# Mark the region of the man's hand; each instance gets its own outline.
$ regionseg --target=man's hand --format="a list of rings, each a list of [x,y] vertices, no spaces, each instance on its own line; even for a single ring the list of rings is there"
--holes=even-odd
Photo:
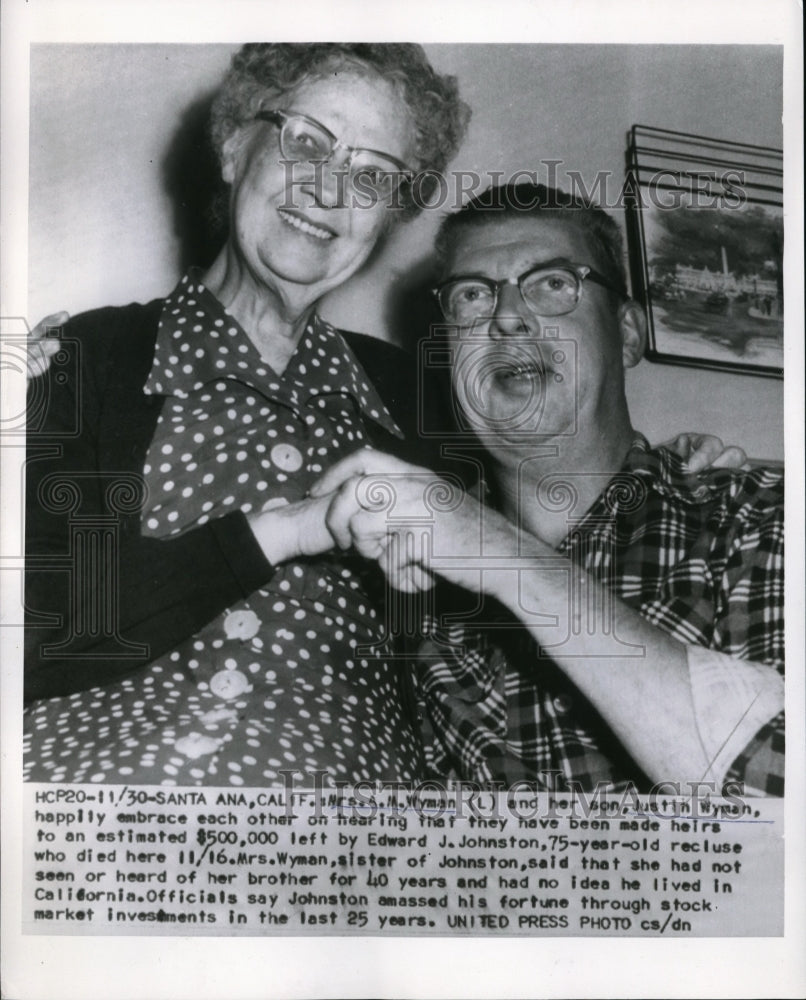
[[[60,340],[52,335],[53,331],[62,327],[70,318],[69,313],[62,311],[43,318],[30,332],[28,340],[27,378],[32,379],[45,373],[49,369],[51,357],[58,352],[61,346]]]
[[[494,566],[497,558],[517,554],[517,531],[502,516],[486,508],[462,490],[458,482],[372,449],[362,449],[330,468],[310,490],[313,497],[333,494],[325,522],[339,547],[353,547],[361,554],[378,562],[395,588],[411,593],[433,587],[435,572],[473,592],[485,588],[481,570]]]
[[[696,473],[711,468],[742,468],[747,461],[747,454],[738,446],[725,446],[720,438],[713,435],[684,432],[672,440],[664,443],[664,446],[675,452],[686,464],[689,472]]]
[[[352,547],[367,559],[376,560],[395,588],[408,593],[429,589],[434,585],[434,577],[426,567],[428,553],[423,551],[424,530],[417,531],[414,521],[428,512],[423,502],[424,491],[440,480],[432,472],[371,449],[361,449],[330,468],[311,489],[311,496],[332,495],[325,522],[337,544],[344,549]]]

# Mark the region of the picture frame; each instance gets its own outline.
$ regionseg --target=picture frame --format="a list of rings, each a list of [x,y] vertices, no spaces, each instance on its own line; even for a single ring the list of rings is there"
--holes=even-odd
[[[625,190],[633,290],[645,307],[648,325],[647,359],[654,362],[779,378],[783,376],[783,150],[721,140],[635,124],[629,132],[627,180]]]

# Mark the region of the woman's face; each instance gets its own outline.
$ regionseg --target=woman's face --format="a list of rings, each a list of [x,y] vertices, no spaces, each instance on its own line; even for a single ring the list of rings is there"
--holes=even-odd
[[[223,177],[232,187],[230,244],[241,264],[247,268],[251,279],[276,291],[286,301],[300,305],[311,303],[352,276],[369,256],[388,222],[387,198],[368,206],[368,198],[357,198],[343,174],[346,165],[343,150],[337,150],[333,161],[315,171],[309,164],[281,164],[278,126],[257,120],[242,129],[225,144]],[[265,109],[304,114],[326,126],[344,145],[382,151],[401,161],[411,162],[413,143],[407,108],[386,81],[339,74],[338,78],[307,81]]]

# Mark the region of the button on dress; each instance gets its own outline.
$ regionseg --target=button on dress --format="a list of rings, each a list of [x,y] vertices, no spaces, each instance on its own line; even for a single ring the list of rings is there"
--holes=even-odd
[[[384,581],[378,568],[351,554],[331,553],[280,564],[262,588],[229,608],[194,635],[138,673],[113,684],[31,705],[25,717],[25,777],[37,781],[256,786],[280,783],[291,770],[297,785],[311,784],[317,771],[334,780],[418,780],[422,766],[420,742],[402,706],[400,668],[392,658],[384,623]],[[166,397],[143,471],[148,493],[142,513],[142,532],[157,538],[174,536],[237,509],[249,514],[299,501],[326,467],[368,443],[367,426],[373,421],[400,437],[400,431],[341,335],[313,315],[283,375],[277,376],[242,329],[192,271],[164,303],[152,370],[143,391]]]

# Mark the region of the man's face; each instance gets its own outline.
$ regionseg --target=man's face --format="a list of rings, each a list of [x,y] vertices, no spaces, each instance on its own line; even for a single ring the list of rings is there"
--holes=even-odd
[[[527,445],[535,440],[572,436],[597,425],[605,426],[615,407],[623,405],[623,349],[620,313],[607,290],[591,281],[584,281],[578,305],[570,314],[541,318],[525,303],[516,284],[501,285],[494,315],[477,320],[471,328],[462,328],[452,371],[454,390],[465,417],[495,453],[503,446]],[[542,263],[560,261],[601,270],[584,231],[557,218],[542,219],[524,214],[519,217],[510,216],[472,227],[459,235],[449,262],[450,276],[483,276],[497,281],[516,277]]]

